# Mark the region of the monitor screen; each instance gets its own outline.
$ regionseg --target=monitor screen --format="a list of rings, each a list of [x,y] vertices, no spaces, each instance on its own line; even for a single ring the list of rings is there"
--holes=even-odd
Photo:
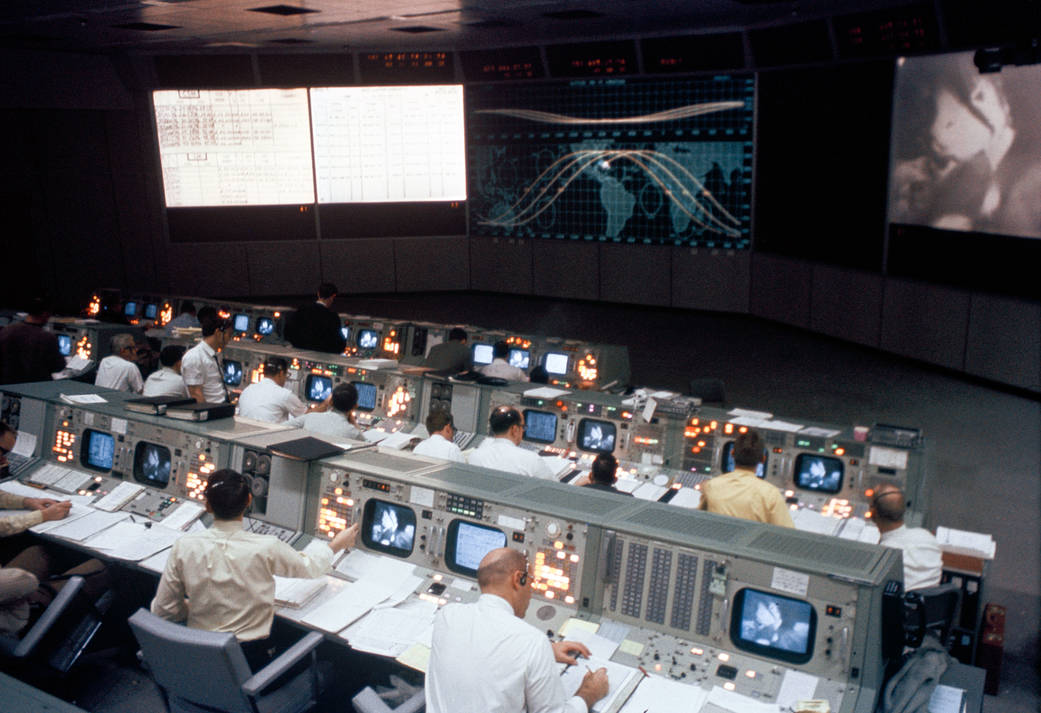
[[[134,301],[127,301],[124,306],[124,315],[128,317],[132,317],[136,316],[137,312],[137,303]]]
[[[416,515],[410,508],[400,505],[371,498],[365,505],[361,530],[364,544],[371,549],[400,557],[407,557],[412,553],[416,531]]]
[[[305,386],[307,399],[311,402],[322,402],[331,396],[332,390],[332,378],[316,374],[308,374]]]
[[[158,312],[158,307],[156,303],[147,303],[144,307],[143,315],[145,319],[149,319],[152,320],[156,319]]]
[[[544,356],[543,365],[548,374],[560,376],[568,374],[568,355],[561,353],[548,352]]]
[[[234,332],[243,333],[249,330],[249,316],[246,314],[235,314],[233,321],[233,328]]]
[[[490,364],[493,360],[493,345],[482,343],[472,345],[472,360],[474,365],[485,365]]]
[[[740,649],[764,656],[795,664],[805,663],[812,659],[817,618],[815,610],[809,602],[744,587],[736,594],[733,605],[731,625],[731,641]]]
[[[736,467],[733,455],[734,441],[730,441],[724,444],[721,460],[721,472],[726,473],[734,471]],[[763,460],[756,465],[755,472],[756,476],[761,479],[765,479],[765,469],[767,457],[765,450]]]
[[[223,373],[224,383],[229,386],[238,386],[242,384],[243,374],[241,362],[235,360],[223,359]]]
[[[616,428],[615,424],[605,421],[590,419],[582,419],[579,424],[577,440],[578,447],[583,451],[601,453],[612,453],[615,447],[616,433]]]
[[[57,337],[59,349],[60,353],[64,356],[70,356],[72,349],[72,339],[70,335],[60,334]]]
[[[377,331],[368,329],[362,329],[358,334],[358,347],[362,349],[374,349],[377,347],[379,340],[379,335]]]
[[[101,471],[111,471],[114,461],[115,438],[110,434],[90,429],[84,431],[80,457],[81,465],[91,469]]]
[[[357,389],[358,397],[357,409],[363,411],[373,411],[376,407],[378,389],[376,385],[371,383],[357,382],[352,382]]]
[[[523,437],[526,441],[549,444],[554,443],[556,439],[557,415],[553,413],[533,410],[524,410],[525,427]]]
[[[795,484],[798,488],[833,494],[840,492],[843,483],[844,465],[840,459],[832,457],[804,453],[797,456],[795,463]]]
[[[351,332],[351,328],[345,326],[341,328],[341,335],[345,341],[349,340]]]
[[[479,563],[489,551],[506,546],[507,538],[504,532],[496,528],[457,519],[448,524],[445,553],[445,564],[451,571],[471,577],[476,577]]]
[[[509,364],[516,367],[524,370],[528,369],[530,358],[530,351],[525,349],[517,348],[510,348],[508,359]]]
[[[258,320],[257,325],[257,333],[263,336],[271,335],[274,332],[275,324],[271,318],[263,317]]]
[[[169,481],[171,470],[171,451],[165,446],[142,441],[137,444],[135,451],[133,469],[133,477],[139,482],[161,488],[165,488]]]

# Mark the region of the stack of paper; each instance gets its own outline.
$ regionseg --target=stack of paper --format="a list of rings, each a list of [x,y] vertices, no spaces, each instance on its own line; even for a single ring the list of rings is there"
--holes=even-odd
[[[124,481],[111,490],[109,493],[94,503],[94,508],[109,512],[113,512],[119,509],[142,493],[145,489],[143,485],[136,484],[128,481]]]
[[[153,526],[132,522],[127,519],[119,522],[95,535],[85,544],[93,549],[103,551],[104,555],[109,558],[137,562],[148,558],[163,550],[168,549],[184,533],[158,525]]]
[[[991,535],[960,530],[944,527],[937,527],[936,536],[942,550],[949,552],[988,559],[993,559],[996,551],[996,544]]]
[[[606,696],[592,706],[592,712],[597,713],[610,709],[622,689],[626,688],[626,683],[631,685],[633,677],[643,677],[643,673],[636,669],[594,656],[589,659],[581,659],[579,664],[567,667],[561,675],[565,690],[569,695],[574,695],[580,686],[586,674],[590,671],[594,672],[601,668],[606,668],[609,685],[609,690]]]
[[[300,608],[316,596],[326,585],[326,577],[310,578],[294,578],[275,576],[275,605],[293,608]]]
[[[362,619],[349,627],[340,636],[347,639],[352,649],[389,657],[398,657],[417,643],[429,648],[431,644],[433,622],[437,607],[435,603],[424,600],[414,599],[395,607],[376,608]]]

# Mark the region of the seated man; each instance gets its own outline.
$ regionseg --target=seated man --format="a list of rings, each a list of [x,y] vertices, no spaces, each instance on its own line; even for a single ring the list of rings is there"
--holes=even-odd
[[[339,354],[344,352],[346,341],[341,331],[342,324],[339,315],[331,309],[337,295],[337,287],[331,283],[325,282],[319,286],[316,301],[303,306],[288,316],[283,335],[295,348]]]
[[[148,376],[144,383],[143,394],[146,397],[172,396],[190,398],[187,388],[181,375],[181,364],[186,348],[180,345],[170,345],[162,349],[159,356],[160,368]]]
[[[477,370],[484,376],[504,379],[508,381],[529,382],[529,376],[520,368],[510,365],[507,360],[509,355],[509,345],[504,341],[498,341],[493,346],[493,361]]]
[[[480,562],[477,575],[481,594],[476,603],[451,603],[439,610],[435,617],[425,693],[427,713],[459,713],[463,711],[495,711],[499,713],[585,713],[609,691],[606,669],[587,672],[575,695],[568,698],[555,663],[577,664],[576,655],[590,656],[589,650],[581,643],[565,641],[550,643],[544,632],[523,621],[532,596],[531,577],[524,555],[516,550],[502,548],[490,551]]]
[[[361,438],[361,431],[358,427],[353,411],[357,405],[358,395],[356,387],[350,383],[342,383],[334,387],[328,399],[309,413],[289,419],[289,425],[302,428],[337,439],[351,439],[356,440]]]
[[[550,480],[556,479],[552,470],[538,454],[520,447],[524,432],[524,418],[518,410],[509,406],[499,406],[492,413],[489,419],[491,438],[486,438],[477,449],[470,454],[468,460],[470,464]]]
[[[200,324],[196,314],[196,309],[193,303],[189,301],[184,301],[181,305],[179,315],[171,320],[166,326],[168,329],[181,328],[198,328]]]
[[[941,548],[932,533],[922,528],[907,528],[903,520],[906,509],[904,493],[895,485],[887,484],[877,488],[873,501],[871,518],[878,528],[880,535],[880,545],[901,549],[903,554],[904,583],[905,591],[940,585],[943,564]]]
[[[329,571],[334,554],[354,545],[359,529],[357,524],[340,532],[326,544],[319,543],[300,552],[273,536],[243,531],[243,517],[252,500],[248,480],[229,468],[210,474],[205,491],[206,510],[214,515],[213,525],[205,531],[186,534],[174,543],[151,606],[152,613],[172,621],[185,621],[190,628],[235,633],[254,672],[270,661],[271,645],[268,640],[274,616],[275,575],[290,577],[318,577]]]
[[[794,523],[784,498],[777,488],[756,476],[755,468],[764,459],[765,445],[759,433],[752,429],[738,435],[733,448],[735,470],[715,477],[702,483],[699,509],[721,514],[792,528]]]
[[[263,379],[245,388],[239,398],[237,412],[239,416],[275,423],[281,423],[295,417],[304,415],[310,409],[294,393],[285,387],[288,376],[288,364],[285,359],[278,357],[267,357],[263,365]]]
[[[133,335],[124,333],[112,337],[111,346],[112,354],[104,358],[99,364],[95,380],[95,385],[121,391],[128,391],[139,394],[143,391],[143,379],[139,368],[136,362],[138,355],[138,349]]]
[[[619,490],[615,486],[617,479],[618,460],[611,454],[601,453],[594,459],[589,477],[589,482],[584,484],[584,487],[629,496],[633,494]]]
[[[443,409],[431,409],[425,421],[427,431],[431,434],[429,438],[414,446],[413,453],[458,462],[464,462],[461,450],[453,441],[454,431],[453,418],[451,413]]]
[[[449,333],[449,341],[438,344],[432,347],[426,357],[425,365],[437,371],[443,371],[451,373],[456,373],[469,370],[472,366],[472,355],[467,343],[467,333],[462,329],[457,327],[451,329]]]

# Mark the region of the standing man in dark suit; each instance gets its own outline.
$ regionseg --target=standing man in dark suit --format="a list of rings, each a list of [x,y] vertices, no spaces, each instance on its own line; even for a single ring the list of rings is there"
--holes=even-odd
[[[343,353],[347,342],[342,335],[340,319],[337,313],[330,309],[337,295],[337,289],[334,284],[326,282],[319,286],[317,299],[314,303],[303,306],[289,316],[284,333],[286,338],[295,348],[332,353]]]

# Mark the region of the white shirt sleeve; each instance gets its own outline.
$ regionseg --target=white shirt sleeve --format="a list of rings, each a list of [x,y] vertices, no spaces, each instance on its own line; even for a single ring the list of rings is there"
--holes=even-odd
[[[567,698],[548,639],[543,639],[540,645],[533,647],[532,651],[526,652],[530,658],[528,664],[529,670],[526,678],[525,695],[527,706],[526,713],[588,713],[585,701],[577,696]],[[566,701],[561,705],[561,700]]]

